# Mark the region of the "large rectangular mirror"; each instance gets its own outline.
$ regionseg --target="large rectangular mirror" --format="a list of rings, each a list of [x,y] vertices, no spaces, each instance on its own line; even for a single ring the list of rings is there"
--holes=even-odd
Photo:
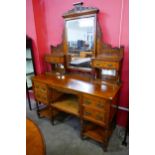
[[[68,53],[70,56],[70,62],[68,62],[69,67],[73,68],[77,68],[88,69],[92,66],[90,66],[91,59],[94,54],[95,44],[95,40],[96,24],[96,20],[95,16],[89,16],[91,17],[80,18],[68,20],[66,22],[66,36],[68,49]]]

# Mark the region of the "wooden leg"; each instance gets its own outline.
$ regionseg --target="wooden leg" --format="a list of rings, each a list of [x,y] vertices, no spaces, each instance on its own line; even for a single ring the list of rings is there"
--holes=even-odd
[[[126,140],[127,134],[125,132],[125,136],[123,142],[122,140],[122,145],[127,146],[127,144]]]
[[[102,147],[105,153],[106,152],[107,152],[108,143],[104,143],[103,142]]]
[[[106,128],[105,130],[105,134],[103,140],[102,147],[105,153],[106,152],[107,152],[108,145],[109,139],[109,131],[108,130],[110,129]]]
[[[82,140],[84,140],[85,139],[83,134],[84,132],[84,120],[82,118],[80,121],[81,128],[80,135]]]
[[[38,103],[39,105],[38,101],[36,101],[37,113],[37,114],[40,119],[40,113],[39,107]]]
[[[53,126],[54,124],[54,111],[53,107],[50,107],[51,115],[51,122]]]
[[[122,145],[127,146],[127,144],[126,139],[129,132],[129,119],[126,127],[125,134],[124,138],[122,142]]]

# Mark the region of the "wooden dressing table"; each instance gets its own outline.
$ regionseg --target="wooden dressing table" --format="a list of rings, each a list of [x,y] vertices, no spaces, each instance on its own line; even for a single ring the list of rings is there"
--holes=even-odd
[[[55,69],[56,64],[64,64],[63,73],[57,70],[51,73],[34,76],[32,79],[33,83],[33,88],[36,101],[43,103],[47,106],[50,113],[50,117],[52,121],[52,124],[54,124],[55,114],[62,111],[80,118],[81,130],[81,138],[88,137],[102,143],[105,151],[108,144],[108,140],[115,126],[115,121],[119,96],[119,91],[121,87],[120,80],[121,67],[121,63],[123,56],[123,47],[119,48],[112,48],[111,46],[103,44],[101,40],[101,33],[99,25],[96,21],[96,14],[100,11],[96,8],[82,6],[83,3],[77,3],[74,8],[63,15],[65,22],[66,28],[63,37],[63,42],[56,47],[51,46],[51,54],[45,56],[45,61],[52,64],[53,69]],[[75,26],[82,19],[90,20],[91,26],[89,24],[89,31],[87,38],[88,40],[81,41],[81,39],[77,38],[77,42],[72,40],[71,36],[69,36],[67,28],[76,31]],[[71,61],[75,59],[79,60],[84,57],[87,58],[91,60],[88,66],[71,66]],[[115,77],[108,76],[107,80],[102,80],[102,70],[105,69],[111,70],[112,69],[116,71]],[[73,74],[72,71],[74,68],[77,73],[81,72],[81,76],[77,74]],[[76,27],[78,30],[83,32],[86,28]],[[83,51],[87,56],[88,57],[83,56]],[[94,24],[94,27],[90,28],[93,24]],[[93,33],[90,33],[91,29]],[[82,53],[76,53],[81,51]],[[90,76],[85,76],[87,74]],[[78,32],[74,32],[75,34]],[[90,53],[87,55],[86,53]]]
[[[120,85],[108,83],[109,82],[104,82],[100,84],[88,81],[86,78],[79,77],[71,75],[64,75],[60,76],[52,75],[38,75],[33,78],[34,90],[36,100],[44,103],[50,105],[51,111],[52,113],[51,118],[53,123],[54,117],[53,115],[54,109],[75,115],[81,119],[81,136],[87,136],[96,140],[100,142],[104,142],[104,146],[107,145],[108,139],[111,133],[113,128],[111,126],[112,120],[116,113],[117,108],[116,108]],[[87,120],[93,123],[92,125],[88,125],[88,127],[84,125],[84,120]]]

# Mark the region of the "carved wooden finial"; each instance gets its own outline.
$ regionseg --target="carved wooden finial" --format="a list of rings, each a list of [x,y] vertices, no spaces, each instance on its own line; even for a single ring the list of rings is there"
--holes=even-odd
[[[98,8],[92,7],[85,7],[83,6],[83,2],[75,2],[77,3],[73,3],[74,8],[70,10],[65,13],[64,13],[63,17],[66,18],[72,17],[85,15],[94,14],[99,12]]]
[[[77,2],[72,4],[76,7],[78,7],[83,5],[83,2]]]
[[[84,2],[75,2],[77,3],[73,3],[74,9],[78,11],[82,10],[83,6],[82,7],[83,3]]]

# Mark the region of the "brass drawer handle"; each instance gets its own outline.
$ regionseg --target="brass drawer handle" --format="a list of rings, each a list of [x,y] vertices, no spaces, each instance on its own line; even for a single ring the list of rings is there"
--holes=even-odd
[[[45,88],[41,88],[41,91],[44,92],[47,90]]]
[[[102,121],[103,119],[104,118],[100,115],[96,115],[96,120]]]
[[[100,102],[96,104],[96,107],[101,108],[105,107],[104,106],[102,102],[100,104]]]
[[[91,112],[86,111],[83,113],[87,116],[90,116],[91,114]]]
[[[90,100],[86,100],[85,99],[84,104],[89,105],[91,104],[91,101]]]
[[[108,67],[112,67],[114,65],[112,64],[107,64]]]

